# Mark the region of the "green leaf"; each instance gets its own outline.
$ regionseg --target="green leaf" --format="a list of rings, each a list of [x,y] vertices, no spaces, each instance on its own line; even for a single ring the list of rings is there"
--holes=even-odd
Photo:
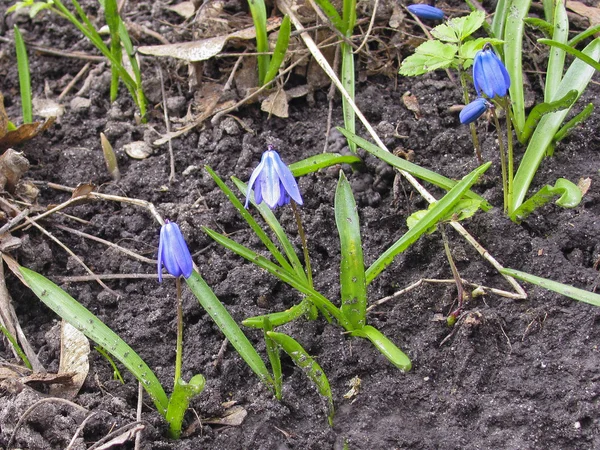
[[[447,44],[437,41],[430,40],[423,43],[416,49],[415,53],[404,60],[401,65],[399,74],[406,76],[415,76],[434,71],[438,69],[444,69],[450,67],[455,60],[458,48],[455,44]]]
[[[263,361],[253,346],[226,309],[200,275],[194,271],[191,276],[186,279],[186,283],[197,298],[200,304],[213,320],[242,358],[260,379],[263,383],[272,388],[273,382],[267,369]]]
[[[335,220],[340,238],[341,248],[340,280],[341,288],[341,311],[353,328],[358,329],[362,328],[366,322],[366,312],[367,296],[365,278],[365,272],[361,242],[359,218],[351,187],[342,171],[340,171],[339,180],[335,195]]]
[[[262,53],[269,53],[269,46],[267,34],[267,16],[265,4],[263,0],[248,0],[248,3],[254,24],[256,35],[256,44],[257,52]],[[258,64],[259,82],[261,86],[265,83],[266,75],[269,69],[270,61],[270,55],[266,54],[257,55]]]
[[[532,0],[513,0],[509,2],[510,6],[506,10],[506,22],[504,32],[504,56],[503,61],[510,76],[511,83],[509,90],[513,113],[513,121],[517,134],[522,131],[525,123],[525,110],[523,84],[522,59],[524,26],[523,19],[527,16]]]
[[[459,36],[461,41],[463,41],[472,34],[479,29],[483,25],[485,18],[485,12],[478,10],[476,11],[472,11],[469,15],[457,18],[452,19],[448,22],[457,30],[457,35]]]
[[[521,205],[515,212],[510,215],[511,219],[518,223],[525,219],[530,213],[549,202],[553,200],[554,197],[559,196],[556,202],[557,205],[567,208],[575,208],[581,201],[582,197],[582,193],[578,186],[570,181],[560,177],[556,182],[554,186],[546,185],[530,198]]]
[[[356,142],[358,146],[394,167],[410,174],[415,177],[447,190],[453,189],[457,182],[430,170],[424,168],[399,157],[389,152],[384,150],[362,138],[342,128],[338,127],[337,129],[348,138]],[[491,205],[482,198],[469,190],[464,196],[481,201],[481,208],[485,211],[491,209]]]
[[[457,30],[451,26],[449,22],[447,23],[443,23],[438,25],[432,29],[431,28],[431,33],[433,37],[443,42],[454,43],[459,43],[460,41],[459,35],[457,35]]]
[[[463,43],[459,48],[459,57],[465,60],[463,66],[465,69],[471,66],[474,58],[477,52],[483,48],[485,44],[489,43],[494,46],[503,44],[503,41],[497,39],[487,38],[478,38]]]
[[[564,71],[565,50],[558,48],[551,48],[549,53],[548,62],[546,73],[544,100],[547,102],[555,98],[555,94],[560,84]],[[554,15],[553,24],[554,24],[552,40],[565,44],[567,43],[569,30],[569,20],[565,6],[564,0],[554,1]]]
[[[600,71],[600,63],[586,54],[586,53],[575,49],[566,44],[552,40],[548,39],[538,39],[538,42],[552,47],[556,47],[561,49],[584,62],[589,65],[597,71]]]
[[[353,49],[347,42],[342,42],[341,47],[342,64],[341,67],[341,82],[351,99],[354,101],[355,95],[355,79],[354,56]],[[354,108],[344,96],[342,96],[342,106],[345,128],[352,132],[355,132],[355,113]],[[354,154],[356,153],[356,145],[353,141],[348,141],[350,151]]]
[[[283,325],[308,314],[311,308],[311,302],[307,299],[303,299],[300,303],[284,311],[258,316],[248,318],[242,321],[242,325],[253,328],[263,328],[265,319],[268,319],[271,325],[275,327]]]
[[[263,316],[263,323],[262,328],[263,328],[267,354],[272,368],[275,391],[275,395],[278,400],[282,400],[282,369],[278,345],[267,333],[273,331],[273,327],[267,316]]]
[[[595,34],[600,32],[600,25],[595,25],[580,33],[570,40],[567,44],[571,47],[575,48],[578,43],[586,39],[595,35]]]
[[[352,155],[343,155],[336,153],[321,153],[289,165],[289,169],[296,178],[307,174],[316,172],[321,169],[340,164],[349,164],[353,166],[362,163],[362,161],[358,156]]]
[[[322,368],[304,349],[296,340],[285,334],[271,331],[266,334],[277,343],[291,358],[298,367],[301,368],[308,377],[316,386],[320,395],[326,398],[328,409],[328,419],[331,426],[333,425],[334,408],[332,394],[328,380]]]
[[[545,20],[538,18],[527,17],[524,20],[525,23],[533,28],[539,29],[547,38],[551,38],[554,31],[554,28],[551,23],[550,23]]]
[[[406,372],[410,370],[413,365],[407,355],[403,352],[381,332],[377,329],[369,325],[367,325],[361,329],[352,331],[352,336],[360,337],[369,339],[380,352],[393,364],[402,371]]]
[[[481,202],[473,199],[465,199],[463,198],[451,209],[445,218],[440,221],[454,220],[457,221],[462,221],[473,216],[481,206]],[[437,202],[435,202],[430,204],[427,210],[420,210],[410,215],[407,219],[407,225],[410,230],[417,225],[420,220],[434,207]],[[430,234],[437,230],[437,225],[434,225],[424,233]]]
[[[559,142],[567,136],[573,128],[577,126],[584,121],[590,116],[594,109],[593,103],[589,103],[583,110],[570,120],[561,127],[555,135],[553,141],[553,145]]]
[[[444,219],[468,190],[489,167],[492,163],[488,162],[475,170],[465,177],[441,199],[435,203],[434,207],[411,229],[406,233],[378,258],[366,271],[366,281],[367,285],[377,277],[394,259],[397,255],[405,250],[432,227]]]
[[[508,9],[512,0],[498,0],[495,11],[494,16],[492,23],[491,30],[491,36],[498,39],[504,39],[504,33],[506,18],[508,14]]]
[[[31,85],[29,64],[27,52],[24,41],[18,27],[14,25],[15,44],[17,60],[17,64],[19,79],[19,83],[22,107],[23,121],[25,123],[33,123],[32,100]]]
[[[344,25],[342,19],[333,4],[327,0],[315,0],[315,2],[323,11],[327,16],[332,23],[335,28],[343,34],[345,34]]]
[[[304,280],[300,280],[292,274],[283,270],[272,262],[249,249],[241,245],[225,236],[206,227],[201,227],[213,240],[267,271],[281,280],[307,296],[319,308],[326,311],[340,323],[347,331],[351,330],[351,326],[335,305],[321,294],[315,290]]]
[[[505,268],[500,271],[506,275],[537,285],[541,287],[558,293],[576,300],[596,306],[600,306],[600,295],[581,289],[575,287],[532,275],[531,274],[508,268]]]
[[[546,102],[537,104],[530,113],[525,124],[521,134],[519,136],[519,141],[523,144],[527,143],[541,119],[546,114],[553,113],[561,110],[570,108],[576,101],[579,95],[578,90],[570,90],[565,96],[555,101],[547,103]]]
[[[41,275],[20,265],[19,270],[23,276],[26,284],[42,302],[68,323],[75,327],[89,338],[103,347],[126,367],[141,383],[152,399],[158,411],[163,416],[167,415],[168,399],[162,387],[155,374],[131,347],[126,343],[114,332],[87,309],[54,283]]]
[[[174,387],[174,390],[169,400],[168,408],[166,416],[166,419],[169,424],[169,434],[172,439],[179,439],[184,415],[191,400],[203,391],[205,384],[205,378],[200,374],[196,375],[187,383],[181,379],[178,379]]]
[[[285,15],[280,26],[279,32],[273,55],[269,64],[269,67],[264,80],[265,85],[274,79],[278,72],[280,67],[284,60],[287,52],[291,31],[291,25],[289,16]]]

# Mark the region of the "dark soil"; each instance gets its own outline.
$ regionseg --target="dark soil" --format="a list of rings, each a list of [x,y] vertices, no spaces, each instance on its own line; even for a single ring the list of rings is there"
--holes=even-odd
[[[186,287],[184,291],[185,338],[183,378],[202,372],[207,378],[206,390],[189,405],[201,419],[223,415],[223,402],[235,401],[249,412],[244,422],[235,428],[203,424],[177,442],[167,439],[165,422],[145,398],[143,449],[342,449],[346,442],[349,449],[600,449],[600,309],[526,284],[527,300],[513,300],[490,294],[470,300],[454,330],[438,319],[456,308],[456,285],[426,283],[373,310],[367,318],[411,357],[414,369],[401,374],[369,342],[344,335],[341,328],[323,320],[295,322],[282,327],[314,356],[330,379],[336,410],[333,428],[327,424],[325,404],[303,373],[284,357],[284,399],[279,403],[229,345],[215,368],[223,336]],[[300,301],[300,294],[210,240],[201,229],[202,225],[231,234],[234,239],[259,251],[263,249],[202,167],[207,163],[224,178],[235,175],[246,181],[268,143],[274,145],[288,164],[323,151],[328,111],[327,88],[314,91],[314,103],[301,98],[291,102],[289,119],[269,118],[254,104],[235,113],[245,127],[230,116],[173,141],[178,181],[170,185],[168,146],[158,147],[146,160],[132,160],[122,147],[133,140],[152,140],[164,130],[155,66],[161,64],[165,73],[167,95],[184,106],[171,110],[172,117],[183,116],[194,95],[188,92],[187,69],[171,60],[144,59],[144,74],[153,98],[148,126],[135,125],[134,108],[124,87],[116,104],[110,105],[108,68],[96,78],[86,95],[92,105],[81,110],[68,107],[75,90],[63,100],[67,107],[59,123],[21,148],[32,166],[26,177],[40,183],[39,206],[58,204],[70,195],[47,187],[48,182],[71,186],[92,181],[100,192],[147,200],[182,228],[200,272],[236,320],[287,308]],[[500,264],[593,291],[600,280],[596,264],[600,256],[600,182],[597,134],[600,118],[596,112],[545,160],[534,182],[537,188],[562,176],[574,181],[591,177],[591,188],[578,208],[567,210],[548,204],[518,226],[501,213],[500,169],[494,131],[483,119],[479,123],[485,159],[495,163],[475,189],[497,207],[466,222],[465,226]],[[64,250],[35,229],[16,232],[23,245],[12,254],[23,265],[52,278],[127,341],[152,368],[165,387],[172,384],[175,356],[175,286],[172,280],[140,279],[107,280],[119,299],[92,282],[66,282],[64,278],[86,273]],[[460,90],[441,73],[415,79],[371,77],[357,85],[357,103],[388,146],[414,151],[414,162],[457,180],[476,167],[468,130],[448,108],[461,102]],[[84,224],[56,214],[42,224],[99,274],[156,274],[156,267],[125,256],[98,243],[57,229],[60,223],[116,243],[153,259],[157,254],[159,226],[143,208],[99,201],[69,208],[67,213],[85,220]],[[367,266],[406,231],[406,217],[427,203],[387,165],[363,153],[365,164],[358,172],[344,166],[358,204]],[[302,214],[310,248],[316,288],[329,298],[338,301],[339,242],[335,230],[333,200],[339,166],[298,179],[304,200]],[[73,448],[86,449],[114,429],[135,421],[138,382],[123,369],[125,385],[112,380],[112,368],[100,354],[92,350],[90,372],[75,402],[97,415],[87,423]],[[439,232],[423,237],[398,258],[368,289],[372,303],[423,278],[448,279],[452,276]],[[6,280],[24,332],[48,371],[57,372],[60,350],[56,316],[9,273]],[[65,449],[85,415],[65,405],[49,403],[38,408],[17,431],[14,448]],[[68,23],[43,13],[32,21],[25,15],[7,17],[1,35],[9,38],[15,20],[29,42],[66,51],[95,52]],[[34,96],[57,96],[86,62],[30,51]],[[508,291],[511,286],[462,238],[448,228],[450,244],[460,275],[471,282]],[[0,446],[6,446],[23,412],[46,394],[28,387],[18,390],[4,388],[0,394]],[[129,1],[129,18],[164,34],[171,42],[191,37],[163,24],[183,21],[157,4]],[[0,40],[0,85],[10,117],[20,117],[18,81],[13,44]],[[105,168],[98,133],[104,132],[117,150],[122,179],[113,183]],[[419,99],[422,116],[418,118],[403,106],[402,95],[409,90]],[[291,208],[276,210],[286,230],[297,239]],[[329,135],[329,151],[348,152],[345,140],[334,130]],[[224,67],[208,64],[204,75],[226,81],[228,74]],[[582,101],[599,105],[599,86],[593,83]],[[245,330],[266,361],[261,332]],[[354,376],[361,379],[359,393],[349,400],[344,397]],[[0,341],[0,358],[11,361],[12,354],[5,339]],[[338,99],[333,114],[334,126],[342,123]],[[536,77],[531,76],[531,93],[540,92]],[[135,44],[157,44],[145,35]],[[189,411],[185,426],[193,425],[196,416]],[[95,15],[96,2],[82,2]],[[3,18],[8,1],[0,6]]]

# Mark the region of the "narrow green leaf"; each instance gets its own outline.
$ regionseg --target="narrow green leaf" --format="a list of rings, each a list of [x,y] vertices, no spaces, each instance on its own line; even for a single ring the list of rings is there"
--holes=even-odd
[[[574,37],[566,44],[570,46],[570,47],[575,48],[579,42],[580,42],[590,37],[591,37],[600,32],[600,25],[595,25],[580,33]]]
[[[495,11],[492,23],[491,29],[492,33],[492,37],[499,39],[504,39],[504,33],[506,18],[508,14],[508,9],[512,0],[498,0]]]
[[[306,295],[319,308],[326,311],[343,327],[348,331],[352,328],[339,309],[328,299],[308,285],[306,281],[300,280],[296,277],[288,272],[284,271],[270,261],[247,248],[228,238],[217,232],[206,227],[201,228],[214,240],[220,244],[267,271],[289,285]]]
[[[104,0],[103,4],[105,12],[105,19],[109,29],[110,35],[110,49],[114,59],[121,61],[122,59],[122,49],[119,32],[119,27],[120,17],[118,12],[118,8],[116,0]],[[111,102],[116,101],[118,94],[118,85],[120,77],[118,67],[111,65],[111,85],[110,94]]]
[[[252,229],[283,269],[292,272],[295,271],[279,250],[248,211],[244,207],[231,190],[216,173],[209,166],[205,166],[205,169],[225,195],[246,221]],[[253,194],[251,198],[253,199]]]
[[[273,327],[268,317],[263,315],[263,328],[267,354],[272,368],[275,391],[275,395],[278,400],[282,400],[282,369],[279,351],[279,347],[275,341],[267,334],[273,331]]]
[[[304,349],[296,340],[285,334],[271,331],[266,334],[277,343],[291,358],[298,367],[301,368],[318,389],[319,394],[327,400],[329,424],[332,426],[333,422],[334,408],[332,394],[328,380],[322,368]]]
[[[242,325],[252,328],[263,328],[265,319],[268,319],[271,325],[275,327],[283,325],[299,318],[309,313],[311,306],[311,302],[305,298],[299,304],[295,305],[287,310],[279,312],[258,316],[248,318],[242,321]]]
[[[369,339],[382,354],[393,364],[401,370],[405,372],[410,371],[412,364],[408,356],[403,352],[381,332],[377,329],[367,324],[366,326],[358,330],[354,330],[351,334],[354,336]]]
[[[169,424],[169,434],[172,439],[179,439],[184,415],[191,400],[203,391],[205,384],[205,379],[201,374],[196,375],[187,383],[181,379],[178,379],[174,387],[174,390],[169,400],[166,419]]]
[[[263,0],[248,0],[249,5],[255,29],[256,35],[257,52],[261,53],[265,53],[269,52],[269,46],[267,32],[267,20],[266,7]],[[269,69],[270,57],[268,54],[257,55],[258,64],[259,84],[262,86],[265,82],[266,75]]]
[[[548,61],[548,66],[546,72],[545,89],[544,100],[548,102],[555,98],[555,93],[561,81],[564,70],[565,50],[555,47],[550,50]],[[552,40],[566,45],[568,39],[569,27],[569,21],[564,3],[564,0],[556,0],[554,3],[554,14],[553,31]]]
[[[265,85],[274,79],[278,72],[280,67],[284,60],[287,52],[291,31],[291,24],[289,16],[286,15],[283,19],[279,29],[279,32],[273,55],[270,61],[268,70],[265,76],[264,83]]]
[[[168,399],[159,381],[154,373],[132,348],[107,326],[87,309],[54,283],[36,272],[20,266],[19,269],[27,285],[41,301],[63,319],[94,341],[103,347],[126,367],[141,383],[152,399],[159,413],[165,417],[168,405]]]
[[[501,270],[502,273],[513,277],[539,286],[576,300],[596,306],[600,306],[600,295],[588,291],[540,277],[535,276],[521,271],[507,268]]]
[[[578,186],[570,181],[560,177],[556,182],[554,186],[548,185],[543,186],[540,190],[521,205],[515,212],[510,215],[511,219],[518,223],[525,219],[530,213],[551,201],[557,196],[559,196],[556,202],[557,205],[567,208],[575,208],[581,201],[582,197],[582,193]]]
[[[505,10],[506,18],[506,23],[504,33],[504,62],[511,79],[511,83],[509,89],[513,112],[513,120],[515,128],[521,133],[525,123],[525,111],[523,85],[522,58],[524,24],[523,20],[527,15],[531,4],[531,0],[512,0],[509,7]]]
[[[362,160],[358,156],[352,155],[343,155],[336,153],[321,153],[289,165],[289,169],[295,177],[299,177],[311,173],[317,172],[318,170],[339,164],[348,164],[354,166],[362,163]]]
[[[335,196],[335,219],[340,239],[341,247],[340,281],[341,289],[341,312],[355,329],[361,329],[366,324],[366,313],[367,295],[365,279],[365,272],[361,242],[359,218],[357,208],[351,187],[341,170]]]
[[[6,327],[0,324],[0,331],[6,338],[8,340],[19,357],[23,362],[28,369],[33,370],[33,368],[29,360],[14,336],[12,335]]]
[[[355,97],[355,80],[354,55],[352,47],[344,41],[341,45],[342,66],[341,64],[341,82],[348,94],[353,101]],[[345,128],[354,133],[356,128],[355,117],[355,113],[354,108],[343,95],[342,100],[342,106]],[[356,153],[356,144],[349,140],[348,143],[350,151],[354,154]]]
[[[14,26],[14,33],[18,73],[23,119],[23,123],[32,123],[33,121],[31,84],[29,62],[26,47],[21,33],[16,24]]]
[[[554,28],[551,23],[550,23],[545,20],[531,17],[524,18],[525,23],[531,27],[539,29],[547,38],[551,38],[554,31]]]
[[[186,279],[186,282],[206,312],[210,315],[213,320],[242,358],[260,379],[264,383],[270,388],[273,383],[265,364],[246,336],[239,327],[227,310],[204,280],[198,273],[194,271],[191,276]]]
[[[335,28],[345,35],[344,24],[341,17],[332,3],[327,0],[315,0],[315,2],[322,10],[332,23]]]
[[[563,139],[569,134],[571,130],[587,119],[590,116],[594,109],[593,103],[589,103],[583,110],[562,126],[559,130],[555,135],[553,141],[553,145],[559,142]]]
[[[584,62],[589,65],[597,71],[600,71],[600,63],[594,59],[584,52],[575,49],[566,44],[554,40],[546,39],[538,39],[538,42],[549,46],[554,47],[561,49]]]
[[[447,215],[468,190],[486,170],[490,167],[491,163],[489,161],[466,176],[441,199],[435,203],[435,206],[422,218],[420,222],[408,231],[376,260],[366,271],[366,281],[367,285],[373,281],[394,259],[397,255],[405,250],[419,238]]]
[[[578,90],[570,90],[561,98],[555,101],[547,103],[546,102],[537,104],[530,113],[525,124],[521,134],[519,136],[519,141],[523,144],[527,143],[541,119],[546,114],[547,114],[570,108],[576,101],[579,95]]]
[[[424,168],[399,157],[389,152],[384,150],[362,138],[342,128],[336,128],[346,137],[356,142],[358,146],[394,167],[409,173],[415,177],[428,182],[443,189],[449,190],[456,186],[457,182],[430,170]],[[470,191],[465,194],[466,197],[478,200],[482,202],[481,208],[485,211],[491,209],[491,205],[481,197]]]

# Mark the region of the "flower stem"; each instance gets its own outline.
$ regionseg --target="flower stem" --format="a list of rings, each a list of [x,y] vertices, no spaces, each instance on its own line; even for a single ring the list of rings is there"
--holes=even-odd
[[[474,146],[475,154],[479,164],[482,165],[483,161],[481,153],[481,149],[476,129],[475,123],[469,123],[472,141]],[[458,69],[460,81],[463,91],[463,96],[465,105],[468,105],[470,101],[468,89],[465,77],[466,77],[466,73],[459,68]]]
[[[176,279],[177,303],[177,333],[176,352],[175,373],[174,382],[176,386],[178,381],[181,377],[182,357],[183,329],[183,314],[182,305],[181,284],[181,280],[179,276]]]
[[[312,271],[310,261],[308,250],[307,242],[306,238],[302,224],[301,218],[295,201],[291,200],[290,202],[294,213],[298,229],[299,234],[302,244],[305,262],[305,268],[308,280],[310,287],[313,287],[312,275]]]
[[[513,191],[514,166],[513,155],[513,146],[512,125],[512,121],[510,104],[510,100],[506,96],[502,102],[506,113],[507,140],[508,160],[508,166],[507,183],[508,192],[507,197],[508,203],[507,207],[509,213],[513,212],[509,210],[512,208]]]
[[[498,138],[500,155],[502,175],[503,190],[504,206],[504,211],[506,214],[508,207],[508,191],[507,170],[506,155],[504,143],[501,133],[501,129],[499,121],[494,107],[491,109],[495,124]]]

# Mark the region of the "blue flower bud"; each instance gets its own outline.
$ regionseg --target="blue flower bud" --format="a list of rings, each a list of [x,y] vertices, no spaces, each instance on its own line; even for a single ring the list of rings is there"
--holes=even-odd
[[[482,95],[482,91],[488,98],[501,97],[505,97],[510,86],[510,77],[503,63],[494,52],[490,45],[487,44],[482,50],[478,51],[474,58],[473,69],[473,75],[474,85],[478,95]]]
[[[407,9],[413,14],[419,18],[425,20],[444,20],[444,12],[437,8],[429,5],[423,4],[414,4],[408,6]]]
[[[469,124],[475,121],[489,109],[491,105],[487,100],[481,97],[479,97],[467,105],[462,110],[459,115],[460,122],[463,124]]]
[[[159,282],[162,282],[162,267],[164,266],[168,273],[176,277],[183,276],[187,279],[192,274],[193,268],[193,264],[191,255],[180,229],[176,223],[166,220],[164,225],[161,227],[159,243],[158,258],[158,276]]]
[[[250,193],[254,188],[254,197],[257,204],[259,204],[264,200],[271,209],[289,203],[291,197],[297,204],[302,205],[303,203],[298,186],[289,168],[283,163],[278,154],[270,144],[267,150],[263,153],[260,163],[253,172],[248,183],[248,188],[246,198],[245,207],[248,207]]]

